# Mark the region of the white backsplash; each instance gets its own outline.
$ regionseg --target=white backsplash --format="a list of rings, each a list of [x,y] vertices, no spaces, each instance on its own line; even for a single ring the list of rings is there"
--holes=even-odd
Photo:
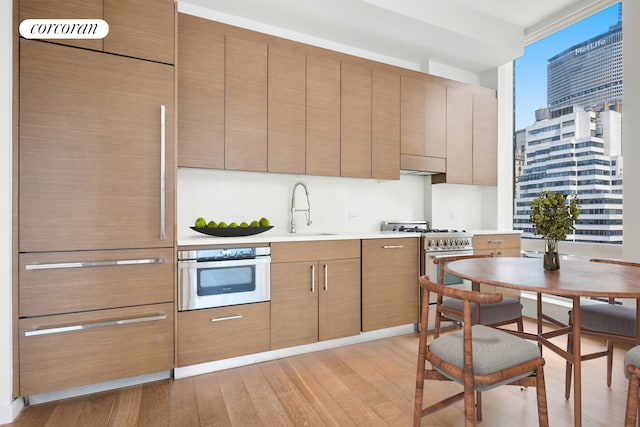
[[[425,218],[424,206],[425,180],[423,176],[402,175],[399,181],[314,176],[186,168],[178,168],[177,213],[178,237],[196,233],[189,229],[197,217],[203,216],[207,221],[248,222],[266,216],[276,228],[270,232],[287,233],[289,228],[291,191],[295,182],[302,180],[307,184],[310,194],[312,225],[306,226],[304,213],[296,213],[296,224],[299,233],[331,232],[379,232],[381,220],[413,220]],[[296,208],[306,208],[306,201],[303,188],[298,188],[296,196]]]

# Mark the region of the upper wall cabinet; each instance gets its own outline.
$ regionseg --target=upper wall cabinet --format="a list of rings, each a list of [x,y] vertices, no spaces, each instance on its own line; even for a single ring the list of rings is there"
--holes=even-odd
[[[445,137],[446,89],[443,83],[438,78],[427,76],[403,76],[401,80],[401,169],[431,172],[444,172],[446,168],[446,142]]]
[[[82,1],[64,0],[60,1],[42,0],[20,0],[20,21],[32,18],[65,19],[103,19],[109,24],[109,34],[102,40],[50,40],[56,43],[64,44],[170,64],[174,64],[175,4],[174,0],[94,0]]]
[[[341,114],[340,118],[341,128],[341,176],[364,178],[371,178],[371,140],[372,118],[372,75],[370,69],[347,63],[342,63],[341,74]]]
[[[305,53],[297,50],[269,45],[268,100],[268,172],[304,174],[306,170],[305,161],[306,139],[306,57]]]
[[[447,87],[447,118],[446,122],[447,134],[447,164],[446,173],[432,176],[432,183],[448,183],[493,186],[497,185],[497,100],[495,91],[489,89],[459,84],[453,84]]]
[[[267,97],[268,49],[266,44],[255,41],[230,36],[226,36],[225,69],[225,169],[260,171],[267,171]]]
[[[400,75],[373,70],[372,74],[371,137],[371,177],[377,179],[398,180],[400,167]]]
[[[177,66],[178,82],[178,137],[180,142],[178,146],[178,166],[224,169],[224,113],[225,81],[224,77],[225,67],[225,38],[223,33],[216,31],[216,27],[208,20],[184,14],[178,14],[178,62]]]
[[[306,173],[310,175],[340,176],[340,135],[341,127],[340,123],[341,81],[341,65],[339,61],[323,57],[308,55],[307,60],[307,65],[306,152]]]

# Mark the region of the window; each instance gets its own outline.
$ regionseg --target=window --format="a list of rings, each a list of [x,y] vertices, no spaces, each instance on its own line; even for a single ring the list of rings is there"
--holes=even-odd
[[[514,62],[514,212],[513,225],[515,230],[521,230],[523,239],[541,238],[535,234],[529,218],[531,200],[547,189],[577,196],[582,209],[574,234],[566,237],[569,241],[593,243],[622,244],[623,234],[622,212],[623,188],[621,125],[623,105],[622,92],[622,4],[618,3],[526,47],[524,55]]]

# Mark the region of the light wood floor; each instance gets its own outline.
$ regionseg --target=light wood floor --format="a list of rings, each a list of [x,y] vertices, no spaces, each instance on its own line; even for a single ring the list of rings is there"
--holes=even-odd
[[[89,426],[297,426],[411,426],[418,338],[411,334],[297,356],[224,371],[177,380],[166,380],[88,396],[26,407],[12,426],[28,427]],[[583,362],[583,426],[623,426],[627,383],[621,367],[625,348],[615,348],[613,385],[607,389],[605,358]],[[478,425],[493,426],[538,426],[535,389],[522,389],[512,386],[504,386],[483,394],[483,421]],[[550,426],[573,426],[573,400],[564,400],[564,361],[549,350],[544,351]],[[433,426],[459,426],[463,424],[462,402],[424,419],[423,424]],[[428,382],[425,400],[459,389],[458,385],[448,382]],[[583,339],[583,349],[599,347],[601,343]],[[528,321],[524,329],[534,331],[535,325]]]

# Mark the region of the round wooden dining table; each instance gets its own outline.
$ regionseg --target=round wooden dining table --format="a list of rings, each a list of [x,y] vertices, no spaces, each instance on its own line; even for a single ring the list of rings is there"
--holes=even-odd
[[[640,298],[640,268],[631,266],[576,260],[562,260],[560,269],[554,271],[544,270],[542,258],[495,257],[460,260],[447,263],[444,268],[450,274],[471,281],[476,290],[481,283],[507,288],[538,293],[538,333],[533,335],[529,334],[519,334],[534,339],[562,356],[572,364],[574,375],[574,426],[582,426],[580,326],[580,297],[617,298]],[[572,299],[573,326],[569,327],[568,319],[564,322],[556,320],[552,322],[559,326],[564,325],[560,330],[555,330],[548,334],[542,333],[541,320],[543,316],[540,294],[548,294]],[[557,336],[564,333],[572,333],[574,337],[572,351],[568,352],[550,342],[548,338]],[[640,317],[637,312],[636,317],[637,325],[635,330],[640,331]],[[636,309],[640,311],[640,303],[636,303]]]

